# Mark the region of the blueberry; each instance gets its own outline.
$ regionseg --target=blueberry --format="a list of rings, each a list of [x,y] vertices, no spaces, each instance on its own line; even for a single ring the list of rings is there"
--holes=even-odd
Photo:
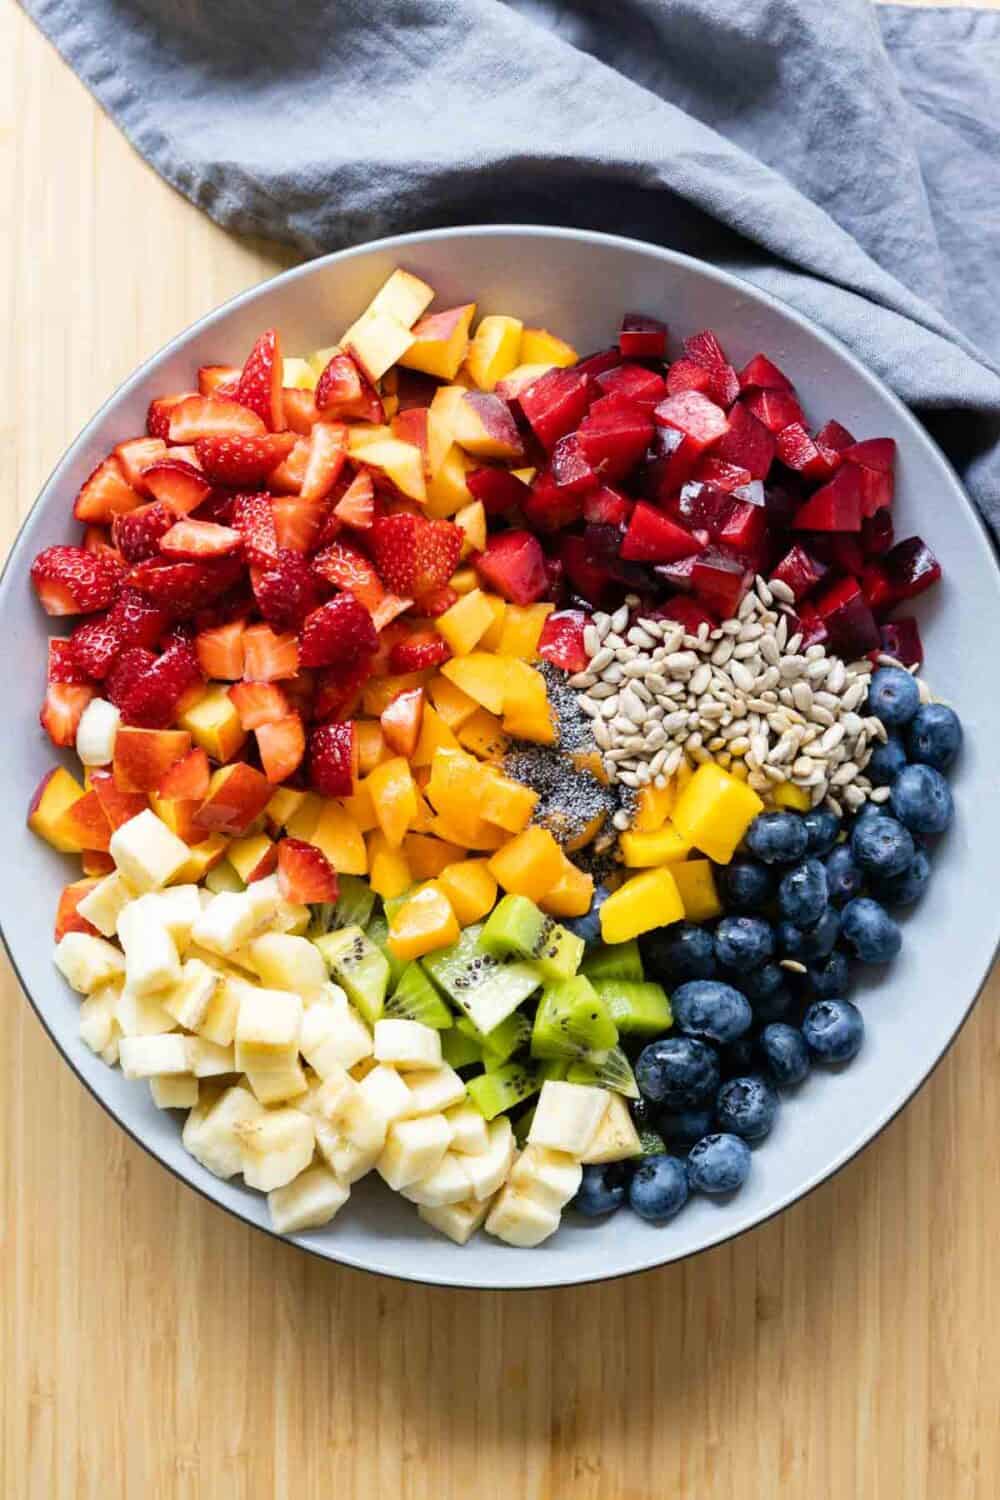
[[[732,986],[716,980],[692,980],[672,991],[671,1004],[675,1024],[681,1032],[719,1042],[729,1042],[744,1034],[752,1024],[752,1010],[744,994]]]
[[[830,900],[836,903],[848,901],[860,893],[864,885],[864,875],[854,861],[849,844],[841,844],[834,848],[827,857],[825,862]],[[856,828],[861,820],[855,820]]]
[[[709,1194],[723,1194],[737,1191],[747,1179],[751,1165],[751,1151],[742,1138],[732,1134],[712,1134],[704,1137],[694,1145],[687,1158],[687,1173],[691,1189]]]
[[[791,1087],[801,1082],[809,1072],[810,1064],[808,1048],[802,1033],[799,1029],[782,1023],[775,1023],[765,1027],[760,1037],[760,1048],[775,1084],[780,1088]]]
[[[930,879],[931,869],[930,861],[925,851],[918,849],[911,864],[902,872],[888,879],[875,882],[874,895],[883,905],[894,908],[908,906],[917,902],[922,895]]]
[[[802,858],[806,852],[808,835],[801,817],[786,811],[772,811],[757,815],[746,834],[746,843],[752,854],[767,864],[780,863],[791,863]]]
[[[822,962],[808,966],[808,981],[815,994],[821,997],[839,997],[845,994],[849,985],[850,975],[848,959],[842,952],[834,951]]]
[[[878,877],[888,877],[900,874],[913,860],[915,847],[912,836],[902,824],[892,817],[882,817],[862,821],[854,826],[850,841],[851,852],[856,864],[864,871]]]
[[[723,1080],[745,1075],[754,1070],[757,1065],[757,1052],[755,1040],[751,1035],[747,1034],[719,1048],[720,1073]]]
[[[718,1087],[720,1076],[718,1056],[715,1049],[704,1041],[689,1037],[669,1037],[650,1043],[641,1052],[635,1066],[635,1074],[638,1086],[645,1098],[673,1112],[697,1106],[708,1100]]]
[[[778,1107],[778,1096],[769,1082],[759,1075],[749,1075],[732,1079],[721,1086],[716,1099],[716,1119],[721,1130],[730,1132],[750,1141],[762,1140],[771,1130]]]
[[[627,1195],[629,1179],[629,1169],[621,1162],[584,1165],[581,1182],[572,1206],[588,1217],[597,1217],[609,1214],[621,1207]]]
[[[890,733],[885,744],[877,744],[871,755],[865,770],[872,784],[876,786],[891,785],[899,773],[907,763],[907,754],[902,739],[896,734]]]
[[[711,1130],[714,1117],[714,1109],[710,1108],[682,1110],[661,1115],[659,1122],[659,1132],[665,1142],[674,1145],[687,1146],[700,1139]]]
[[[792,868],[781,879],[778,892],[778,904],[783,917],[799,927],[810,927],[818,921],[827,907],[829,899],[827,874],[825,866],[819,859],[809,858]]]
[[[720,870],[720,880],[722,899],[727,909],[739,913],[754,913],[763,909],[771,899],[773,892],[773,878],[765,865],[756,860],[745,858],[737,858]]]
[[[739,974],[757,968],[774,954],[774,934],[771,925],[761,918],[744,915],[724,917],[718,924],[714,936],[716,957],[723,966]]]
[[[597,885],[594,890],[589,911],[582,916],[561,919],[563,925],[584,941],[587,946],[601,944],[601,934],[599,913],[601,907],[610,893],[603,885]]]
[[[894,814],[912,833],[937,834],[945,830],[951,822],[953,814],[953,802],[950,788],[940,772],[925,764],[910,764],[901,772],[892,786],[890,800]]]
[[[688,1197],[688,1184],[685,1166],[681,1160],[668,1155],[655,1155],[644,1158],[634,1172],[629,1189],[630,1208],[642,1218],[652,1222],[663,1222],[673,1217],[684,1205]]]
[[[919,689],[913,676],[902,668],[892,667],[881,667],[873,674],[870,680],[867,703],[868,711],[878,716],[887,727],[895,727],[905,724],[912,719],[920,704]]]
[[[869,818],[889,816],[889,809],[883,805],[868,800],[854,816],[854,825]]]
[[[807,833],[807,843],[806,854],[811,855],[822,855],[827,853],[833,846],[838,838],[841,826],[840,820],[834,813],[819,809],[815,809],[802,815],[802,823]]]
[[[752,1003],[756,1022],[763,1024],[784,1020],[790,1012],[795,1003],[795,998],[793,992],[787,983],[783,983],[776,989]],[[783,975],[787,971],[782,970]]]
[[[705,928],[691,923],[683,922],[649,932],[641,939],[640,944],[643,958],[652,976],[662,981],[668,988],[688,980],[712,977],[717,970],[712,934]]]
[[[769,961],[741,978],[742,990],[755,1008],[759,1002],[766,999],[777,992],[786,983],[787,975],[777,962]]]
[[[842,911],[842,932],[845,940],[863,962],[877,964],[888,962],[899,953],[903,937],[898,925],[878,902],[872,898],[860,897],[848,903]]]
[[[831,953],[840,935],[841,927],[841,916],[834,907],[827,907],[820,919],[809,928],[801,928],[791,922],[783,921],[778,924],[778,944],[782,955],[807,964],[826,957]]]
[[[826,999],[815,1002],[807,1011],[802,1026],[802,1032],[811,1051],[824,1062],[837,1063],[848,1062],[856,1056],[863,1042],[864,1024],[860,1011],[851,1002],[841,999]]]
[[[927,765],[939,771],[944,771],[954,760],[962,744],[963,733],[960,721],[954,710],[944,704],[930,703],[919,707],[907,729],[907,746],[909,757],[914,762]]]

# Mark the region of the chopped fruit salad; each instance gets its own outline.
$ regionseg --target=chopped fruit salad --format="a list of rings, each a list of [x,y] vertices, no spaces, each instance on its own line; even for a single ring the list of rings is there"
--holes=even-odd
[[[565,1207],[594,1217],[621,1207],[663,1224],[694,1194],[733,1194],[788,1090],[817,1065],[849,1062],[863,1042],[862,1013],[848,997],[854,966],[890,964],[902,942],[895,912],[918,901],[929,879],[931,847],[953,818],[946,773],[961,748],[960,720],[916,675],[923,654],[915,618],[895,613],[941,576],[923,539],[893,539],[894,441],[809,422],[788,375],[761,352],[738,371],[708,329],[672,347],[657,317],[626,314],[615,345],[584,357],[553,332],[467,305],[431,312],[432,288],[398,269],[335,345],[293,357],[265,330],[241,366],[202,366],[194,388],[155,396],[143,435],[125,435],[74,498],[82,536],[40,552],[30,572],[40,606],[70,629],[51,638],[41,724],[54,746],[76,750],[82,771],[50,770],[29,808],[29,827],[83,867],[57,901],[55,964],[81,999],[82,1041],[184,1118],[182,1142],[207,1171],[266,1193],[274,1228],[287,1234],[327,1225],[371,1170],[459,1245],[480,1229],[511,1246],[538,1246],[557,1230]]]

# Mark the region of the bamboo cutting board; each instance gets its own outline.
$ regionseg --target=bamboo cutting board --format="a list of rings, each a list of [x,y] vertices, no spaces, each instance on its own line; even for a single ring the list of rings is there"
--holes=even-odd
[[[1000,1488],[1000,1285],[995,1252],[1000,1230],[1000,980],[995,979],[960,1039],[917,1099],[861,1158],[803,1203],[739,1241],[675,1268],[584,1290],[503,1295],[420,1289],[326,1266],[251,1231],[180,1186],[109,1121],[57,1056],[3,964],[0,1016],[1,1494],[4,1500],[399,1500],[869,1500],[992,1500]],[[0,203],[0,251],[6,286],[0,490],[7,541],[62,450],[120,379],[171,335],[228,296],[292,262],[282,250],[227,237],[144,166],[24,16],[10,4],[0,12]]]

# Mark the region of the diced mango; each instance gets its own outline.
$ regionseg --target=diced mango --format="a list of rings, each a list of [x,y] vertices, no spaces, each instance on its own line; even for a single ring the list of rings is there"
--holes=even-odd
[[[358,751],[358,768],[361,775],[366,775],[384,760],[391,758],[392,753],[386,745],[379,721],[367,719],[355,720],[355,726]]]
[[[222,834],[211,834],[200,843],[190,848],[188,858],[169,883],[173,885],[192,884],[200,883],[208,872],[220,864],[225,856],[229,842]]]
[[[380,827],[390,845],[398,848],[417,815],[418,796],[408,761],[400,757],[396,757],[375,768],[365,782],[370,792],[374,811]]]
[[[205,830],[194,823],[194,816],[201,804],[195,799],[171,799],[161,797],[155,793],[149,793],[150,807],[175,836],[189,844],[196,844],[200,838],[205,836]]]
[[[686,918],[694,922],[702,922],[721,915],[723,908],[717,892],[712,863],[708,860],[688,860],[672,865],[671,869],[683,904]]]
[[[479,586],[478,576],[473,568],[466,566],[456,570],[449,581],[449,585],[457,594],[466,594]]]
[[[813,802],[809,790],[787,781],[777,785],[773,790],[772,798],[775,808],[804,812],[808,812]]]
[[[393,700],[402,694],[424,686],[426,681],[426,672],[414,672],[402,674],[371,677],[365,685],[362,701],[364,714],[379,718]]]
[[[579,868],[565,856],[561,876],[539,903],[542,909],[550,915],[560,917],[573,917],[582,916],[589,912],[593,900],[594,884],[593,877]]]
[[[686,914],[672,870],[665,868],[646,871],[628,880],[605,900],[599,911],[603,942],[609,944],[624,942],[647,931],[681,920]]]
[[[720,864],[728,863],[754,818],[763,810],[764,805],[760,797],[747,785],[742,783],[715,764],[710,762],[700,765],[678,797],[673,812],[673,823],[682,838]]]
[[[373,891],[384,899],[391,899],[401,895],[413,885],[413,875],[403,849],[390,846],[381,830],[375,830],[368,835],[369,886]]]
[[[477,589],[459,598],[455,604],[436,619],[435,624],[438,631],[446,641],[455,657],[468,655],[479,642],[485,631],[492,625],[494,618],[493,610],[482,591]]]
[[[410,831],[419,834],[431,833],[435,815],[434,811],[423,796],[422,789],[417,781],[417,776],[429,777],[429,768],[420,768],[415,775],[415,783],[417,787],[417,807]]]
[[[405,960],[411,960],[456,942],[461,934],[459,924],[447,895],[437,882],[431,881],[393,912],[389,922],[388,946],[394,957]]]
[[[577,363],[579,356],[576,350],[564,340],[542,328],[525,327],[522,333],[518,363],[523,364],[541,363],[550,366],[567,367]]]
[[[285,830],[290,837],[309,842],[323,810],[324,804],[323,800],[313,793],[306,793],[285,820]]]
[[[194,743],[202,747],[213,760],[222,763],[229,761],[243,744],[247,734],[241,726],[238,711],[229,696],[227,683],[216,683],[208,686],[204,694],[178,716],[177,724],[189,733]]]
[[[483,819],[479,819],[470,825],[456,821],[446,814],[439,814],[434,817],[430,831],[439,839],[454,843],[460,843],[470,850],[494,851],[504,847],[509,837],[508,833]]]
[[[503,705],[503,729],[512,736],[544,744],[555,744],[556,732],[549,704],[544,680],[537,670],[517,658],[500,658],[508,668]]]
[[[453,863],[440,872],[438,882],[450,901],[456,917],[462,928],[483,919],[492,909],[497,897],[497,883],[489,868],[488,861],[484,859],[474,859]]]
[[[511,839],[490,859],[490,870],[505,891],[526,896],[539,903],[561,877],[564,856],[553,835],[546,829],[533,826],[525,829]]]
[[[353,795],[339,799],[342,806],[356,824],[361,833],[367,833],[376,827],[378,822],[376,817],[369,787],[366,781],[355,782]]]
[[[338,873],[348,875],[365,875],[368,870],[368,857],[362,830],[345,803],[332,799],[324,802],[318,819],[307,840],[321,850]]]
[[[308,794],[300,790],[280,786],[272,796],[265,810],[268,819],[278,828],[286,827],[290,820],[306,800]]]
[[[423,316],[412,328],[413,342],[399,360],[401,365],[450,381],[454,379],[465,359],[469,343],[469,331],[477,306],[471,303]]]
[[[510,664],[508,660],[480,651],[443,663],[441,673],[479,704],[493,714],[503,713]]]
[[[656,831],[647,833],[628,831],[621,834],[619,844],[625,865],[631,868],[647,868],[674,863],[685,858],[690,851],[691,845],[681,837],[674,827],[668,824]]]
[[[482,816],[489,822],[511,833],[519,833],[529,823],[538,801],[539,793],[491,767],[486,776],[481,807]]]
[[[284,387],[296,389],[314,390],[317,383],[318,376],[306,359],[295,357],[285,357],[283,361],[282,383]]]
[[[423,713],[420,736],[411,760],[411,766],[415,768],[431,765],[437,749],[459,749],[458,740],[441,715],[429,704],[425,703]]]
[[[266,834],[260,833],[233,840],[227,849],[227,858],[243,882],[247,885],[253,878],[262,878],[273,869],[277,859],[276,845]]]
[[[458,738],[459,744],[482,760],[496,760],[502,758],[509,746],[509,739],[502,731],[500,720],[485,709],[478,709],[458,730]]]
[[[66,811],[85,796],[84,790],[71,774],[62,767],[58,767],[48,774],[34,794],[27,821],[31,830],[61,852],[81,853],[81,844],[63,831],[57,832],[57,826]]]
[[[423,454],[417,445],[391,437],[386,440],[365,444],[358,454],[359,461],[383,473],[402,494],[421,504],[427,496]]]
[[[518,658],[526,662],[532,662],[538,659],[537,647],[545,621],[555,607],[552,603],[540,603],[524,606],[508,605],[498,648],[499,654]]]
[[[446,842],[429,834],[408,833],[404,840],[402,848],[415,881],[422,881],[434,878],[449,865],[460,861],[465,851],[462,846]]]
[[[467,352],[466,365],[478,388],[484,390],[493,390],[498,380],[511,372],[519,361],[523,325],[519,319],[501,315],[488,315],[481,320]]]
[[[476,711],[478,702],[446,677],[437,676],[432,678],[428,686],[428,692],[438,713],[449,728],[454,731]]]
[[[638,794],[636,811],[632,825],[633,830],[640,833],[651,833],[661,828],[669,817],[674,805],[676,794],[675,780],[671,779],[660,789],[651,783],[641,788]]]
[[[489,652],[498,652],[499,644],[502,635],[504,621],[508,605],[505,600],[496,595],[484,593],[484,597],[489,604],[493,615],[490,625],[484,633],[479,643],[480,649]],[[452,584],[455,584],[453,575]]]
[[[454,523],[463,532],[461,558],[468,557],[471,553],[485,550],[487,538],[487,522],[485,508],[480,500],[476,500],[461,508],[454,516]]]
[[[437,813],[447,819],[457,838],[444,833],[440,835],[466,847],[472,847],[470,840],[474,837],[482,820],[481,805],[485,771],[471,755],[461,751],[441,750],[435,753],[426,790],[427,798]]]

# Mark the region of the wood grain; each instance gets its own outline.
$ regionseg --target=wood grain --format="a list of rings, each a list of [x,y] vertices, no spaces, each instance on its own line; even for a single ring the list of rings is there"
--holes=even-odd
[[[1000,1230],[1000,982],[996,981],[923,1093],[860,1159],[802,1204],[742,1240],[672,1269],[586,1290],[502,1296],[419,1289],[327,1267],[250,1231],[185,1190],[117,1130],[56,1056],[5,967],[0,1025],[0,1233],[2,1237],[2,1405],[0,1492],[4,1500],[303,1500],[380,1495],[415,1500],[647,1500],[668,1495],[683,1500],[990,1500],[1000,1486],[1000,1288],[995,1249]],[[0,241],[6,291],[0,482],[8,540],[55,460],[102,399],[151,349],[225,297],[289,262],[280,250],[227,237],[146,169],[24,17],[10,4],[0,14]]]

